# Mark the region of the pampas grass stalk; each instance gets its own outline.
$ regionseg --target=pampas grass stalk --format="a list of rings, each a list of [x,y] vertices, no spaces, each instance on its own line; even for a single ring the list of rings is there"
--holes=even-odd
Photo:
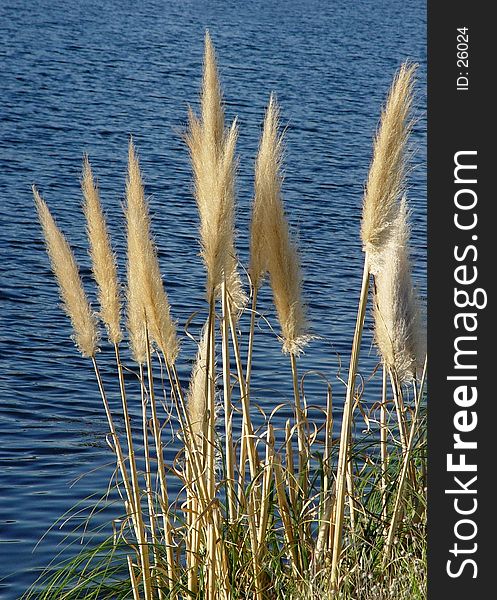
[[[145,533],[141,511],[138,507],[140,500],[138,488],[130,484],[125,464],[124,457],[108,403],[101,376],[95,357],[91,357],[98,384],[108,421],[115,448],[117,458],[117,462],[121,472],[129,505],[129,512],[131,516],[137,538],[138,546],[138,552],[141,564],[144,600],[152,600],[152,589],[148,546]]]
[[[323,480],[320,523],[313,558],[313,564],[315,573],[321,567],[324,554],[328,547],[330,537],[329,533],[333,506],[333,501],[331,468],[333,433],[333,398],[331,385],[328,385],[327,394],[326,416],[325,427],[325,441],[323,457]]]
[[[246,445],[248,455],[251,477],[255,479],[259,466],[259,458],[255,442],[255,436],[250,414],[250,400],[243,371],[241,354],[236,329],[236,325],[234,316],[228,302],[227,306],[233,347],[241,398],[243,418],[242,429],[243,427],[243,438],[242,442]],[[242,477],[245,470],[244,462],[240,467]]]
[[[149,435],[149,424],[147,410],[147,392],[143,364],[139,364],[139,376],[142,413],[143,454],[145,466],[144,478],[145,484],[145,493],[147,497],[147,503],[149,515],[149,520],[152,543],[152,550],[154,561],[154,566],[157,571],[159,566],[158,555],[157,549],[159,541],[158,526],[152,486],[152,468],[150,456]]]
[[[388,444],[387,405],[388,401],[387,396],[387,370],[383,364],[382,373],[382,395],[380,411],[380,445],[381,467],[382,474],[381,477],[382,503],[382,517],[386,518],[387,499],[386,495],[388,482],[387,477],[388,455]]]
[[[215,345],[215,303],[212,296],[209,305],[209,313],[207,323],[207,359],[206,366],[207,376],[205,381],[206,387],[207,413],[208,419],[207,423],[206,442],[206,475],[208,495],[209,501],[212,501],[215,495],[215,462],[216,440],[216,406],[215,402],[216,386]]]
[[[223,281],[222,288],[222,319],[221,323],[222,333],[223,384],[224,413],[225,421],[225,447],[226,477],[228,512],[230,519],[234,519],[236,511],[235,476],[235,450],[233,442],[232,427],[231,377],[229,345],[230,328],[228,310],[228,305],[227,284]]]
[[[363,270],[360,296],[352,347],[347,385],[346,397],[343,410],[339,453],[336,478],[337,486],[334,517],[334,532],[331,579],[332,586],[336,587],[338,583],[338,568],[340,557],[342,541],[345,499],[346,491],[351,431],[355,389],[355,381],[365,316],[369,285],[369,267],[368,258],[366,253]]]
[[[293,437],[293,430],[289,419],[288,421],[287,419],[285,427],[285,467],[288,485],[288,493],[291,506],[297,506],[297,490],[296,492],[297,483],[295,473],[293,445],[292,439]]]
[[[152,430],[156,453],[157,469],[159,488],[159,500],[162,516],[165,544],[168,585],[172,587],[176,581],[175,574],[175,567],[174,552],[169,515],[169,501],[161,435],[161,429],[157,411],[157,405],[154,385],[150,343],[147,336],[147,366],[148,388],[150,401],[151,413]]]
[[[237,336],[235,320],[229,303],[226,303],[231,333],[242,405],[242,448],[240,454],[240,481],[239,486],[243,492],[244,486],[245,464],[245,457],[248,456],[251,479],[254,483],[259,470],[260,462],[256,445],[254,431],[250,415],[250,402],[243,371],[241,355]],[[260,577],[260,570],[257,558],[259,554],[256,519],[256,515],[259,511],[258,500],[255,496],[255,491],[249,494],[247,503],[249,531],[252,554],[252,560],[257,599],[259,600],[262,587]]]
[[[305,416],[302,411],[298,382],[296,356],[307,341],[305,311],[302,295],[302,286],[298,255],[296,246],[290,235],[281,195],[282,176],[281,172],[283,137],[279,133],[279,110],[276,99],[272,94],[267,108],[256,161],[255,174],[255,192],[252,210],[250,272],[254,290],[253,319],[255,311],[256,294],[264,274],[269,273],[275,307],[278,315],[283,343],[283,351],[290,354],[294,394],[299,454],[299,473],[305,490],[307,477],[306,473],[308,459],[306,447],[304,424]],[[250,336],[253,337],[253,320]]]
[[[95,356],[97,348],[96,343],[98,336],[95,320],[83,289],[77,265],[69,245],[55,223],[46,204],[33,186],[33,191],[38,212],[41,221],[52,266],[58,282],[65,309],[71,320],[75,333],[75,341],[83,355],[91,358],[112,438],[112,443],[125,488],[130,508],[130,512],[136,533],[143,574],[144,593],[146,600],[151,599],[150,571],[148,555],[137,487],[130,483],[121,446],[114,423]],[[117,340],[120,335],[119,322],[115,320],[115,304],[111,309],[107,306],[105,312],[109,319],[109,334]],[[94,206],[86,212],[89,218],[97,217]],[[94,249],[93,257],[97,261],[103,257]],[[132,480],[135,481],[136,469],[131,466]],[[131,457],[133,452],[131,444],[129,450]],[[97,271],[103,265],[99,264]],[[110,272],[106,266],[107,275]],[[123,402],[126,406],[124,395]]]
[[[135,455],[132,435],[131,420],[129,413],[127,399],[123,369],[120,356],[118,344],[115,343],[114,348],[118,374],[119,384],[127,442],[128,446],[128,459],[131,477],[131,491],[133,492],[136,527],[143,573],[150,571],[149,553],[141,502],[141,494]],[[154,535],[153,514],[150,515],[153,542],[155,543]],[[155,567],[157,567],[157,558],[153,549]]]
[[[200,218],[200,231],[201,253],[207,270],[207,297],[209,301],[206,392],[209,416],[206,445],[207,488],[210,500],[215,498],[215,421],[216,417],[215,400],[214,356],[215,336],[215,301],[225,285],[229,299],[239,303],[242,296],[241,283],[237,273],[234,240],[234,214],[235,149],[237,138],[237,126],[235,121],[229,129],[225,130],[221,91],[213,46],[208,32],[205,38],[204,67],[201,100],[201,118],[197,117],[190,109],[189,128],[186,137],[194,173],[195,195]],[[215,540],[218,536],[216,509],[213,510],[207,529],[207,548],[210,567],[215,568],[217,552]],[[223,353],[223,372],[226,379],[229,375],[228,357],[226,344]],[[227,429],[227,450],[231,467],[234,455],[230,436]],[[215,592],[213,578],[215,572],[211,572],[208,582],[207,594],[211,597]],[[234,472],[228,475],[229,487],[234,479]],[[231,510],[233,511],[233,495],[229,492]],[[227,414],[226,425],[232,419]],[[224,386],[231,385],[228,380]],[[226,342],[226,330],[223,337]]]
[[[419,390],[414,382],[415,398],[415,405],[406,452],[403,458],[402,468],[399,481],[397,485],[395,502],[392,516],[391,516],[389,529],[383,555],[383,565],[386,566],[390,558],[392,547],[400,518],[405,487],[408,476],[408,472],[411,461],[414,439],[417,429],[418,418],[426,373],[426,358]]]
[[[405,454],[407,447],[407,427],[405,409],[403,399],[402,389],[397,378],[390,368],[388,372],[390,380],[397,420],[399,432],[400,441],[403,453]]]
[[[159,502],[162,513],[162,520],[164,532],[164,538],[166,549],[166,563],[168,582],[169,586],[174,586],[175,578],[175,568],[174,551],[171,532],[171,524],[169,520],[169,499],[167,491],[167,486],[166,471],[164,463],[164,456],[162,448],[161,429],[157,412],[157,402],[155,396],[155,391],[150,344],[147,336],[147,367],[148,389],[152,419],[152,432],[154,440],[157,465],[157,470],[159,486]]]
[[[199,119],[191,110],[189,116],[189,129],[186,137],[194,173],[195,195],[200,218],[200,233],[201,251],[207,271],[207,297],[209,301],[206,392],[209,419],[207,431],[206,448],[207,486],[210,500],[215,498],[215,388],[214,365],[215,326],[215,298],[226,288],[223,304],[224,318],[226,318],[226,309],[232,300],[235,304],[243,303],[241,284],[237,271],[234,241],[234,222],[235,208],[234,201],[235,149],[237,138],[236,121],[225,131],[221,89],[217,70],[215,54],[210,37],[206,32],[205,42],[204,67],[201,100],[201,115]],[[225,397],[226,421],[226,450],[229,464],[228,481],[228,498],[231,514],[234,514],[234,496],[231,490],[234,479],[234,450],[230,432],[231,423],[229,399]],[[225,392],[229,384],[229,356],[227,346],[227,322],[223,323],[223,370]],[[215,524],[211,522],[207,528],[209,561],[213,568],[216,561],[216,545],[214,539],[217,535]],[[211,573],[208,583],[208,595],[215,594]]]
[[[280,459],[277,453],[274,460],[275,487],[277,496],[277,500],[286,543],[286,549],[293,573],[299,575],[302,571],[299,556],[297,549],[297,542],[295,538],[291,516],[291,512],[285,492],[285,483],[283,470]]]
[[[81,185],[84,199],[83,206],[87,224],[87,232],[89,243],[93,274],[99,290],[100,316],[106,327],[110,341],[114,346],[128,450],[128,458],[131,480],[131,490],[133,495],[136,514],[135,518],[143,571],[150,569],[142,510],[137,468],[134,450],[131,422],[129,413],[122,365],[120,357],[119,344],[122,339],[122,333],[120,323],[120,310],[119,287],[115,257],[113,253],[101,204],[98,189],[94,180],[89,160],[86,154],[83,160],[83,173]],[[155,529],[151,523],[152,531]]]
[[[361,234],[365,254],[360,297],[352,348],[347,385],[347,390],[343,413],[337,473],[337,490],[331,579],[333,588],[338,586],[338,570],[342,545],[344,511],[351,431],[357,368],[368,295],[370,274],[379,272],[382,267],[381,256],[390,238],[395,220],[399,211],[399,202],[405,186],[407,141],[412,125],[409,116],[412,101],[413,81],[415,65],[403,64],[394,79],[381,119],[379,128],[374,142],[373,157],[368,176],[363,203]]]
[[[128,570],[129,571],[132,590],[133,596],[133,600],[140,600],[139,585],[134,572],[134,566],[131,558],[128,554],[127,558]]]
[[[169,505],[161,439],[161,434],[154,389],[150,342],[150,338],[157,344],[168,364],[174,364],[179,350],[175,325],[171,318],[169,303],[162,281],[156,250],[151,237],[150,222],[139,165],[132,141],[130,139],[128,155],[128,174],[126,188],[126,208],[128,255],[128,324],[134,347],[139,343],[139,351],[133,352],[139,364],[147,363],[148,385],[152,422],[152,429],[156,453],[161,507],[167,558],[166,562],[169,585],[173,585],[175,579],[174,556],[168,510]]]
[[[250,316],[250,320],[249,333],[247,353],[246,366],[246,381],[247,389],[250,390],[250,382],[252,369],[253,347],[254,343],[255,325],[258,291],[254,284],[252,284],[252,296]]]
[[[187,499],[187,504],[189,511],[189,533],[187,541],[188,577],[188,588],[192,593],[196,593],[198,588],[198,562],[200,538],[200,516],[208,502],[205,484],[206,432],[207,398],[207,345],[209,333],[207,326],[202,333],[198,346],[197,356],[192,372],[186,402],[185,413],[188,423],[185,429],[186,455]],[[204,493],[201,492],[201,484],[204,484]],[[201,503],[204,497],[205,503]],[[192,485],[196,481],[196,486]]]
[[[264,542],[267,528],[269,515],[269,504],[270,486],[273,476],[273,469],[274,455],[275,451],[274,446],[275,442],[274,429],[272,425],[268,424],[266,436],[266,450],[264,470],[263,475],[262,494],[261,511],[258,530],[258,546],[261,550]]]

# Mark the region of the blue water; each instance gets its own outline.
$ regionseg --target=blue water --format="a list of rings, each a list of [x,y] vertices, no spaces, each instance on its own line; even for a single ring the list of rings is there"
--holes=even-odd
[[[239,116],[238,247],[241,260],[247,262],[247,232],[254,160],[265,105],[272,90],[276,91],[287,130],[284,195],[290,221],[299,238],[311,330],[321,337],[312,342],[300,363],[301,372],[315,367],[333,383],[338,421],[344,388],[338,381],[339,357],[346,363],[352,337],[362,265],[359,231],[361,198],[380,107],[396,68],[407,57],[419,63],[409,197],[413,211],[413,243],[416,279],[424,295],[426,242],[425,85],[425,2],[401,3],[392,0],[251,2],[220,1],[72,2],[65,0],[16,1],[0,3],[0,299],[0,591],[0,598],[17,599],[42,567],[62,549],[59,542],[85,520],[88,510],[56,525],[33,550],[50,525],[93,492],[103,495],[112,472],[112,458],[105,442],[106,424],[89,364],[79,357],[70,340],[70,325],[62,313],[34,213],[30,185],[36,182],[74,247],[88,291],[93,294],[80,205],[79,177],[83,152],[88,152],[98,179],[123,273],[123,227],[122,211],[128,135],[132,133],[139,152],[153,214],[153,224],[173,313],[182,328],[193,311],[201,311],[191,328],[196,335],[205,312],[203,271],[196,240],[196,218],[187,152],[182,140],[188,104],[197,106],[204,30],[209,27],[218,53],[228,119]],[[267,409],[291,396],[288,362],[265,327],[255,357],[253,387],[262,406]],[[377,361],[368,320],[360,372],[370,378]],[[306,379],[307,402],[324,406],[326,387],[317,376]],[[186,339],[179,364],[185,386],[194,346]],[[274,324],[274,317],[265,292],[260,307]],[[116,517],[119,511],[110,506],[103,517]],[[102,364],[112,355],[104,348]]]

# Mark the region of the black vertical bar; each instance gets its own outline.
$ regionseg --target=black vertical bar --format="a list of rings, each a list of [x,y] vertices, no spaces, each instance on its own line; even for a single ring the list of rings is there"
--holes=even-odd
[[[497,418],[495,336],[497,332],[494,297],[491,282],[497,272],[496,190],[491,188],[491,172],[497,172],[497,152],[491,142],[495,141],[497,105],[493,82],[497,54],[494,43],[497,38],[494,21],[490,14],[491,3],[454,1],[448,3],[432,0],[428,6],[428,295],[429,404],[428,449],[429,463],[428,492],[428,595],[430,600],[497,598],[494,580],[497,575],[496,540]],[[455,360],[457,349],[464,351]]]

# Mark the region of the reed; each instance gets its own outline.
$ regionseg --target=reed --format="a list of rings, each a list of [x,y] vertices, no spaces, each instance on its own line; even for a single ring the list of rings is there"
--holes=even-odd
[[[145,541],[145,536],[136,477],[136,468],[132,468],[132,481],[130,482],[124,456],[114,422],[96,359],[98,332],[96,326],[96,322],[85,294],[75,259],[67,241],[57,226],[46,204],[33,186],[35,201],[53,271],[58,282],[61,297],[66,311],[73,325],[76,345],[83,355],[91,359],[112,437],[112,446],[116,454],[117,464],[122,476],[127,498],[127,511],[133,522],[138,542],[138,550],[142,567],[144,586],[144,597],[148,600],[151,596],[148,551]],[[94,202],[93,210],[89,209],[86,214],[93,218],[102,216]],[[130,457],[134,457],[130,437],[128,438]],[[92,252],[94,261],[103,256],[97,252]],[[96,269],[101,275],[101,270],[98,265]],[[90,231],[95,231],[96,227],[90,227]],[[99,219],[98,227],[103,222]],[[119,335],[114,330],[113,335]],[[126,404],[124,396],[122,403]],[[91,248],[95,250],[95,243]]]
[[[123,337],[120,324],[120,299],[116,260],[112,250],[111,244],[97,186],[96,186],[88,157],[85,155],[83,162],[83,173],[81,185],[84,199],[83,207],[86,219],[93,275],[98,287],[98,294],[100,306],[100,316],[107,329],[109,340],[114,346],[120,393],[125,426],[131,489],[133,494],[134,518],[142,571],[144,573],[150,573],[149,553],[146,539],[146,531],[142,509],[139,481],[139,477],[134,449],[133,435],[127,399],[123,367],[120,356],[119,345]],[[145,596],[150,595],[149,582],[145,582]],[[155,524],[152,520],[151,529],[155,538]],[[134,595],[138,594],[138,584],[133,586]],[[154,550],[154,561],[157,569],[157,558]]]
[[[99,314],[111,343],[124,424],[120,434],[107,394],[97,361],[98,323],[84,291],[74,256],[41,197],[34,188],[35,201],[65,310],[71,319],[77,348],[91,360],[106,415],[119,476],[116,484],[124,487],[122,527],[109,542],[45,578],[42,598],[130,598],[136,600],[329,598],[333,600],[423,598],[425,548],[424,429],[424,386],[426,367],[417,383],[424,357],[419,306],[410,270],[408,208],[402,199],[407,173],[406,159],[415,66],[404,64],[395,78],[380,121],[363,203],[362,238],[365,260],[339,439],[334,430],[339,395],[324,373],[319,411],[306,408],[305,377],[299,377],[297,359],[309,338],[299,256],[283,205],[283,140],[275,95],[268,102],[255,164],[249,267],[251,306],[247,307],[235,247],[235,205],[237,121],[226,127],[222,93],[212,39],[206,34],[199,116],[190,110],[186,138],[192,166],[195,200],[199,215],[199,242],[206,275],[206,306],[187,388],[183,390],[179,336],[162,278],[142,173],[133,141],[129,141],[124,214],[126,225],[126,333],[121,327],[121,298],[116,261],[89,158],[84,158],[81,186],[93,275],[98,291]],[[280,329],[274,340],[290,359],[292,398],[287,402],[256,405],[258,370],[251,357],[255,346],[264,341],[254,326],[258,315],[271,324],[277,319]],[[374,278],[375,339],[383,368],[382,395],[367,413],[368,380],[359,391],[355,390],[363,326],[368,305],[371,274]],[[259,290],[268,277],[275,311],[264,314]],[[353,435],[354,406],[359,406],[369,428],[365,433]],[[295,415],[278,428],[279,413],[288,408]],[[171,462],[166,449],[171,445],[177,453]]]
[[[400,68],[393,82],[381,117],[380,124],[373,146],[373,158],[369,172],[364,196],[361,232],[363,247],[365,253],[362,282],[350,361],[340,440],[340,448],[337,469],[337,492],[335,510],[335,523],[332,566],[332,585],[338,587],[338,569],[342,545],[344,510],[349,464],[349,450],[354,402],[356,376],[370,282],[370,274],[379,272],[382,268],[382,255],[388,244],[399,209],[400,197],[405,187],[407,142],[412,125],[410,114],[412,100],[415,66],[405,63]],[[354,493],[349,488],[349,494]]]

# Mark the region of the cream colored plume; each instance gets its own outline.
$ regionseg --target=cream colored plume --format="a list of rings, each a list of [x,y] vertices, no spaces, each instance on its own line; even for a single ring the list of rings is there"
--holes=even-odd
[[[118,344],[122,339],[122,334],[120,322],[120,302],[116,260],[112,248],[100,200],[97,186],[94,179],[88,158],[85,154],[83,161],[83,169],[81,185],[84,199],[83,207],[87,223],[87,231],[92,262],[93,274],[99,290],[100,316],[106,327],[111,343]]]
[[[201,118],[197,117],[190,109],[189,114],[189,128],[186,138],[190,153],[194,177],[195,194],[200,220],[201,253],[207,270],[207,296],[218,293],[222,283],[226,278],[227,288],[235,306],[242,306],[246,301],[238,272],[235,245],[235,173],[236,169],[235,150],[237,138],[237,129],[236,120],[229,129],[225,130],[221,91],[213,46],[208,32],[205,41],[204,67],[201,100]]]
[[[78,267],[71,249],[66,239],[57,226],[45,202],[38,193],[37,189],[33,186],[34,199],[43,231],[47,250],[53,271],[57,280],[65,312],[70,317],[74,332],[74,342],[84,357],[93,357],[97,351],[98,335],[96,320],[92,312],[80,278]]]
[[[391,230],[397,214],[400,199],[405,189],[407,143],[412,124],[410,113],[413,97],[414,76],[417,65],[404,63],[399,70],[392,84],[386,104],[381,116],[380,125],[374,142],[373,157],[368,176],[363,203],[363,209],[361,233],[364,250],[368,253],[370,270],[374,275],[381,268],[380,259],[381,253],[389,239]]]
[[[192,371],[187,399],[187,410],[192,432],[196,436],[202,441],[206,433],[205,428],[207,421],[206,382],[207,384],[207,330],[205,330],[200,340],[195,364]]]
[[[128,255],[128,326],[134,357],[139,363],[144,362],[146,349],[145,342],[145,318],[150,340],[156,343],[170,365],[175,363],[179,350],[175,324],[171,317],[168,298],[163,285],[156,249],[151,236],[150,227],[150,219],[139,164],[132,141],[130,140],[128,158],[128,174],[126,188],[126,208]]]
[[[252,210],[250,246],[250,265],[249,270],[252,282],[256,289],[260,286],[262,279],[268,270],[265,226],[268,218],[267,211],[280,198],[282,178],[281,174],[282,152],[282,136],[278,135],[279,111],[275,97],[271,95],[265,118],[263,131],[260,142],[255,168],[255,181],[254,185],[255,191]]]
[[[282,137],[278,132],[279,110],[275,99],[272,95],[266,113],[256,162],[255,179],[255,194],[252,211],[250,272],[253,283],[257,288],[265,271],[269,273],[276,308],[284,341],[283,348],[284,352],[298,353],[308,340],[305,308],[302,297],[302,285],[299,259],[296,245],[290,234],[281,196]]]
[[[411,265],[409,250],[409,230],[407,202],[403,199],[392,229],[391,238],[382,255],[382,269],[375,277],[375,300],[374,304],[375,338],[384,364],[395,373],[401,383],[411,380],[424,361],[425,348],[418,296],[412,282]]]

